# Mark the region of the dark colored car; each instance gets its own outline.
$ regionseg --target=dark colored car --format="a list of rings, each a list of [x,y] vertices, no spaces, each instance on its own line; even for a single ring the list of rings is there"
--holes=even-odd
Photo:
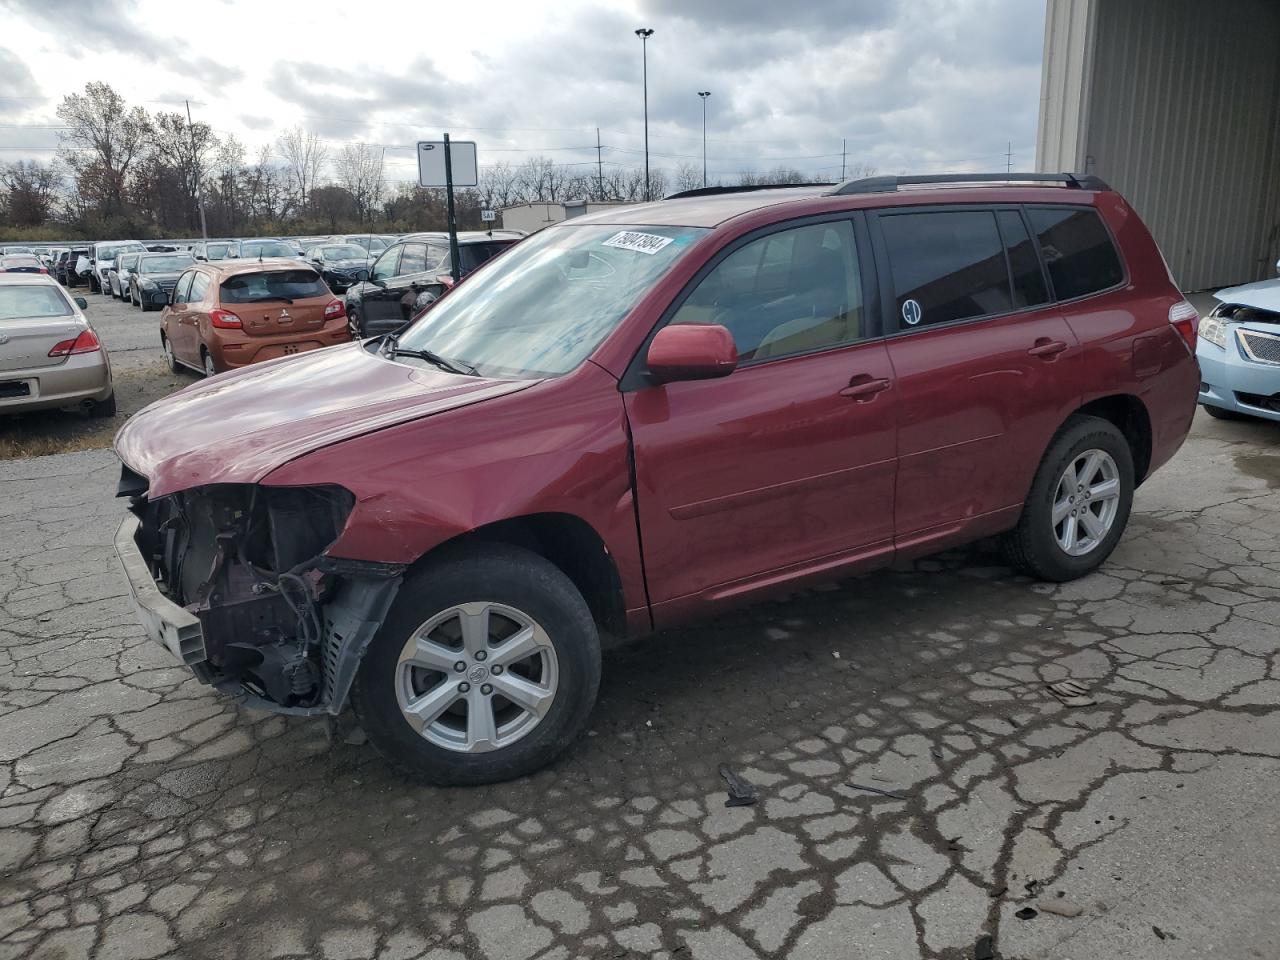
[[[388,332],[404,324],[452,286],[450,254],[448,236],[443,234],[421,234],[409,236],[385,250],[372,264],[367,280],[353,284],[346,292],[346,307],[353,338]],[[460,234],[458,241],[461,272],[464,277],[521,239],[513,236],[493,236],[487,233]]]
[[[214,378],[155,403],[128,421],[115,441],[123,466],[119,491],[132,505],[116,541],[145,629],[199,677],[252,707],[299,715],[336,715],[350,702],[378,750],[436,782],[475,783],[519,776],[550,762],[586,724],[601,677],[600,633],[644,633],[819,580],[833,580],[998,535],[1016,567],[1045,581],[1069,581],[1099,568],[1123,535],[1136,487],[1177,452],[1190,427],[1197,403],[1196,318],[1134,209],[1094,177],[970,173],[959,179],[890,177],[748,192],[697,191],[659,203],[617,207],[549,226],[483,267],[400,333]]]
[[[336,293],[343,293],[368,273],[370,254],[362,246],[348,243],[324,243],[312,247],[306,251],[305,258],[320,274],[331,290]]]
[[[89,252],[87,247],[83,248],[74,248],[60,254],[54,265],[53,273],[58,282],[69,288],[79,286],[83,281],[87,286],[87,279],[83,278],[76,273],[76,266],[81,257],[87,257]]]
[[[272,238],[255,238],[240,241],[239,256],[244,259],[279,258],[300,258],[300,252],[294,245],[286,241]]]
[[[0,272],[7,273],[31,273],[48,274],[48,269],[35,255],[22,254],[0,255]]]
[[[129,287],[126,293],[127,298],[144,312],[167,305],[180,275],[195,262],[191,254],[175,252],[146,254],[139,256],[138,263],[129,278]]]

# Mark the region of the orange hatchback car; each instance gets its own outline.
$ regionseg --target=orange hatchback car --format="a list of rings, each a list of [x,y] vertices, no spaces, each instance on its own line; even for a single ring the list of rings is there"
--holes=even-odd
[[[334,296],[316,271],[296,261],[282,258],[198,263],[181,275],[160,318],[162,345],[170,367],[176,371],[185,365],[209,375],[250,364],[351,341],[343,303]]]

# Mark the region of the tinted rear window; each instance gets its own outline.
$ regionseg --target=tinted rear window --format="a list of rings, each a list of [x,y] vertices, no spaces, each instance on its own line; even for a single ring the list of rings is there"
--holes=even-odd
[[[479,243],[459,246],[459,260],[462,270],[467,271],[473,270],[507,248],[510,243]]]
[[[1007,312],[1012,309],[1009,274],[994,212],[988,210],[946,211],[883,215],[879,218],[893,277],[897,313],[906,327],[935,324]]]
[[[1012,276],[1014,307],[1021,308],[1046,303],[1050,299],[1038,257],[1020,213],[1010,210],[1001,210],[997,215],[1005,244]]]
[[[221,285],[221,301],[225,304],[287,299],[296,300],[324,296],[329,291],[317,273],[300,269],[242,274],[226,279]]]
[[[1098,214],[1090,208],[1028,208],[1029,217],[1039,240],[1042,255],[1047,266],[1057,299],[1066,300],[1087,295],[1115,286],[1123,280],[1123,269],[1117,252]]]

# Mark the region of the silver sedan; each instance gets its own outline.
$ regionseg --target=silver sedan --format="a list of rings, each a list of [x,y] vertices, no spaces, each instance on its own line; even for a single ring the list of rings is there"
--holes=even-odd
[[[82,298],[72,299],[53,278],[38,274],[0,275],[0,414],[63,408],[81,410],[95,416],[109,417],[116,414],[110,363],[106,350],[83,312],[88,303]]]

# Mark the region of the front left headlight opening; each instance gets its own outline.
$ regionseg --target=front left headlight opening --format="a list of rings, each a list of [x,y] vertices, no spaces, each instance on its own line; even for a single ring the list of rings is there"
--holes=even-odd
[[[1220,348],[1225,349],[1228,332],[1226,323],[1219,317],[1211,315],[1201,319],[1198,328],[1198,337]]]

